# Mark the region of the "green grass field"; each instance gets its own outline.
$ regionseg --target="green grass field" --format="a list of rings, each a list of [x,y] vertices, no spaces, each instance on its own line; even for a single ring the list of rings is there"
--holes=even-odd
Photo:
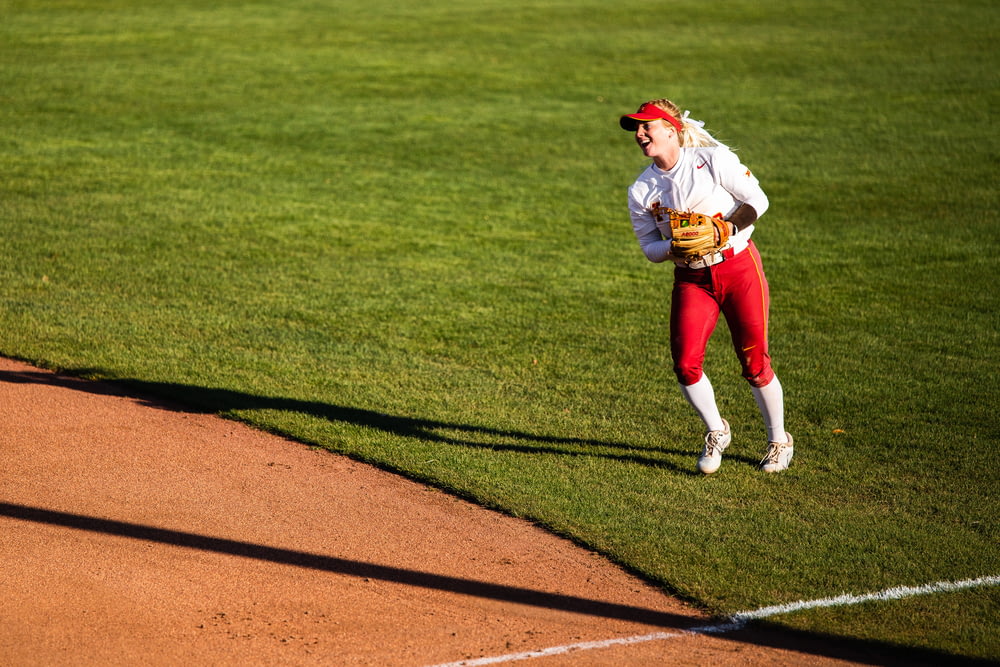
[[[999,6],[987,0],[857,2],[830,0],[643,3],[582,0],[160,2],[0,0],[0,354],[90,377],[118,381],[369,462],[549,527],[716,614],[793,601],[1000,574],[998,375],[1000,315],[996,108],[1000,105]],[[694,473],[702,426],[676,390],[666,337],[671,271],[644,259],[629,226],[624,192],[645,162],[616,119],[648,98],[670,96],[737,150],[770,195],[771,207],[755,231],[772,286],[771,341],[797,454],[790,471],[772,477],[755,471],[765,442],[761,420],[720,323],[706,366],[735,435],[721,471],[708,479]],[[792,630],[1000,660],[1000,591],[993,588],[898,602],[794,613],[772,621]]]

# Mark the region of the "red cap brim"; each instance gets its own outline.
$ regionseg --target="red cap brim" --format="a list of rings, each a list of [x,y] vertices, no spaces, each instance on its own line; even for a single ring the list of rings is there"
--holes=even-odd
[[[621,116],[620,121],[620,126],[627,131],[635,131],[640,123],[661,119],[666,120],[680,132],[681,126],[680,121],[664,110],[650,103],[646,103],[641,106],[637,112]]]

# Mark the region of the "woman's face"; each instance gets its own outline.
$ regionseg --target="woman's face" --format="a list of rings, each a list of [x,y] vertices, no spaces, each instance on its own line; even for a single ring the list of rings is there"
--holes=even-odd
[[[679,144],[675,128],[664,120],[657,119],[652,121],[639,123],[635,132],[635,140],[646,157],[651,158],[659,167],[670,168],[675,163],[679,148]]]

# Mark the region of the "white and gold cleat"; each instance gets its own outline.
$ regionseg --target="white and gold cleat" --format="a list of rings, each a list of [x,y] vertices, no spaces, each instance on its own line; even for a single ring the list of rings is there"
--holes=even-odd
[[[782,471],[788,468],[794,452],[792,436],[786,432],[788,440],[786,443],[770,442],[766,453],[760,464],[760,469],[764,472],[774,473]]]
[[[722,453],[730,443],[732,437],[729,423],[723,418],[724,430],[719,430],[709,431],[705,436],[705,443],[702,454],[698,461],[698,470],[705,474],[710,474],[716,472],[721,465]]]

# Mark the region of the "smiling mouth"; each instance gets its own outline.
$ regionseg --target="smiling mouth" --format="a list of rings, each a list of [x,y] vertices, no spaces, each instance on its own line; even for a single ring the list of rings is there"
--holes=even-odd
[[[652,143],[651,140],[646,139],[638,142],[640,147],[644,149],[650,145]]]

